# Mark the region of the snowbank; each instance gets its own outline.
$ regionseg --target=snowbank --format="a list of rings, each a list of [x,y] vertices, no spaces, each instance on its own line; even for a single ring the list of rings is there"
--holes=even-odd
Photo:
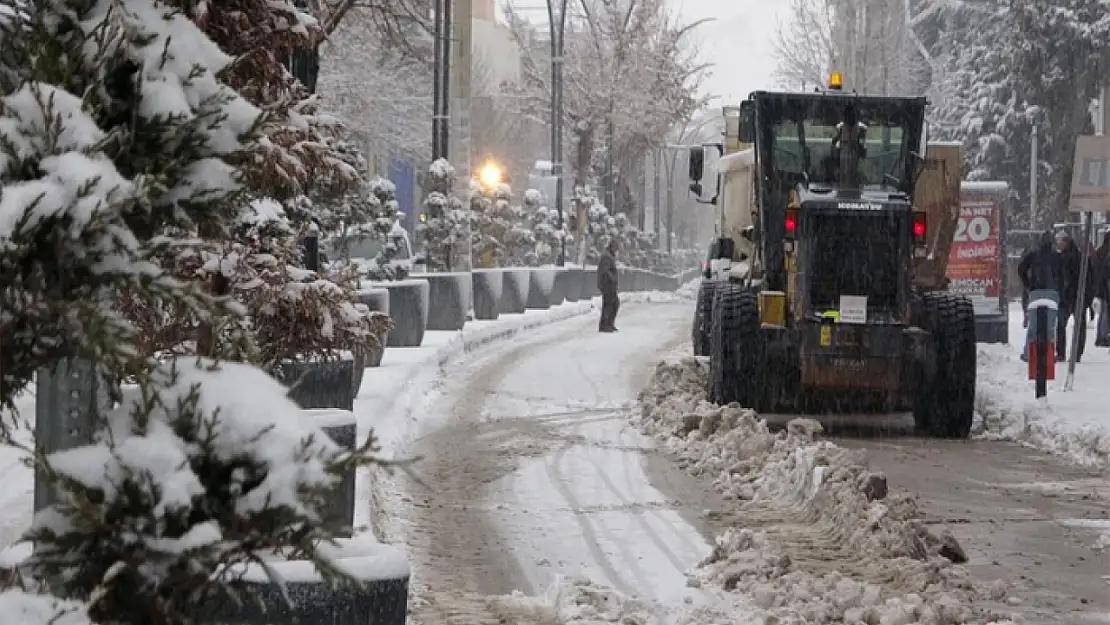
[[[815,421],[796,418],[783,433],[771,433],[755,413],[735,404],[721,408],[705,400],[706,366],[691,358],[661,362],[648,388],[641,394],[641,413],[634,421],[673,454],[688,472],[714,481],[715,488],[736,506],[722,513],[733,528],[718,537],[714,551],[690,577],[690,584],[744,593],[777,623],[871,623],[897,625],[1001,622],[1003,617],[971,607],[974,601],[1003,598],[1007,590],[1002,584],[983,589],[972,583],[963,569],[948,562],[964,555],[951,536],[936,537],[926,529],[911,497],[888,495],[885,477],[866,468],[863,453],[815,440],[821,429]]]
[[[650,291],[620,293],[619,298],[622,303],[671,303],[691,301],[695,299],[701,279],[695,279],[683,285],[673,292],[656,290]]]
[[[1088,466],[1110,466],[1110,413],[1105,409],[1110,403],[1110,354],[1106,349],[1093,347],[1094,331],[1089,327],[1083,360],[1077,364],[1073,391],[1063,391],[1067,363],[1056,363],[1056,380],[1049,382],[1047,396],[1039,401],[1034,396],[1033,383],[1028,380],[1028,365],[1020,360],[1021,344],[1024,334],[1020,307],[1011,308],[1009,333],[1012,345],[980,345],[978,351],[978,373],[975,421],[972,434],[982,438],[1013,441],[1060,455],[1078,464]],[[1070,341],[1073,322],[1068,329]]]

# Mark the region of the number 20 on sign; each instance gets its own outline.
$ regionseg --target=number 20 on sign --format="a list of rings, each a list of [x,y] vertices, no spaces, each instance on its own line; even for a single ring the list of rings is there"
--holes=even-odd
[[[970,218],[962,217],[958,219],[954,240],[958,242],[973,242],[978,243],[987,240],[991,235],[991,221],[986,217],[979,216]]]

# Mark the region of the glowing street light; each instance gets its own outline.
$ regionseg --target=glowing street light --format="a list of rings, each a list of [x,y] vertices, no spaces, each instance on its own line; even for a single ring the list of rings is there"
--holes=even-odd
[[[503,179],[503,175],[502,168],[495,163],[491,162],[487,162],[481,169],[479,173],[479,180],[482,186],[491,191],[495,190],[501,183]]]

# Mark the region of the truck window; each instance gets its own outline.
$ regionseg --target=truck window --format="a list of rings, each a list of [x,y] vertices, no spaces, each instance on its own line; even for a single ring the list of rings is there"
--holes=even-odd
[[[768,107],[771,118],[772,168],[783,189],[805,182],[821,186],[850,187],[877,190],[909,190],[909,181],[905,180],[912,138],[908,129],[911,122],[907,113],[896,105],[864,102],[852,105],[811,99],[799,100]],[[841,172],[843,150],[850,150],[848,161],[855,171]]]

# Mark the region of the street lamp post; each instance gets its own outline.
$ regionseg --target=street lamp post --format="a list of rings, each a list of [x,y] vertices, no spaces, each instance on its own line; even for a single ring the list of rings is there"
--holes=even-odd
[[[567,0],[547,0],[547,6],[549,21],[551,60],[551,149],[552,173],[555,178],[555,196],[554,200],[557,212],[560,234],[560,247],[557,263],[560,268],[566,264],[566,232],[563,201],[563,148],[562,127],[563,117],[562,86],[564,55],[564,40]],[[556,15],[556,1],[560,5]]]

